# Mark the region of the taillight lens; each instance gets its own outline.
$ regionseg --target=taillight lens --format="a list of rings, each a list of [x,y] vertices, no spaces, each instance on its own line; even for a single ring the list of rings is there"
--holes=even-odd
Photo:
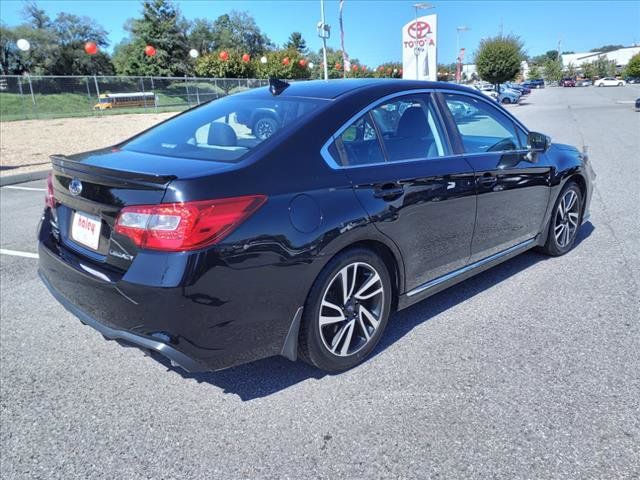
[[[116,222],[115,231],[128,237],[140,248],[167,251],[181,251],[198,249],[220,241],[258,209],[268,199],[263,194],[213,200],[152,205],[129,206],[122,209]]]
[[[53,183],[53,175],[51,171],[47,176],[46,183],[46,188],[47,188],[45,196],[45,207],[51,208],[55,208],[55,201]]]

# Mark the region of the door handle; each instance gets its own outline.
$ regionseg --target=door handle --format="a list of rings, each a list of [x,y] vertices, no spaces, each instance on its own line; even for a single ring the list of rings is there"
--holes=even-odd
[[[389,200],[397,199],[404,194],[404,189],[402,185],[395,183],[390,183],[375,187],[374,192],[374,197]]]
[[[478,179],[478,183],[482,186],[488,188],[493,187],[497,182],[497,178],[493,175],[490,173],[486,173],[479,177]]]

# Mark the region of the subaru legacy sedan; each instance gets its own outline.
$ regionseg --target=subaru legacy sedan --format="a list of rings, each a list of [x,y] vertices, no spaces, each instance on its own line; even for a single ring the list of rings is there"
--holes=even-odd
[[[401,80],[343,80],[288,83],[274,80],[270,86],[223,98],[185,112],[115,146],[76,155],[53,155],[44,212],[39,229],[39,274],[55,298],[74,315],[106,337],[157,352],[187,371],[216,370],[274,355],[303,360],[325,371],[341,371],[355,366],[372,353],[392,314],[533,247],[554,257],[571,251],[582,222],[587,218],[595,175],[586,155],[571,146],[553,143],[548,136],[530,131],[510,113],[478,91],[457,85]],[[258,133],[243,120],[265,111],[279,112],[270,134]]]

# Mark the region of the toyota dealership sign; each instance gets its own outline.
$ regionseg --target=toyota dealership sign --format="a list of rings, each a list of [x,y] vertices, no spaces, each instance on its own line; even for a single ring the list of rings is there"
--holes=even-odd
[[[402,33],[403,65],[403,79],[409,79],[430,80],[435,81],[437,78],[437,72],[436,51],[437,15],[431,15],[420,17],[404,25]],[[416,68],[416,59],[417,61],[417,71]]]

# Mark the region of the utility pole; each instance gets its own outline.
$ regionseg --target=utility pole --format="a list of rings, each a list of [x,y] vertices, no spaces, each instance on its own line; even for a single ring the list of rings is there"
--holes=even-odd
[[[457,73],[456,77],[457,83],[460,83],[458,78],[461,74],[462,66],[462,61],[460,53],[460,33],[471,29],[468,26],[465,25],[456,27],[456,53]]]
[[[323,54],[324,76],[325,81],[328,80],[328,72],[327,57],[326,44],[327,40],[330,36],[330,25],[325,24],[324,4],[324,0],[320,0],[321,15],[321,19],[317,26],[318,36],[322,39],[323,45]]]

